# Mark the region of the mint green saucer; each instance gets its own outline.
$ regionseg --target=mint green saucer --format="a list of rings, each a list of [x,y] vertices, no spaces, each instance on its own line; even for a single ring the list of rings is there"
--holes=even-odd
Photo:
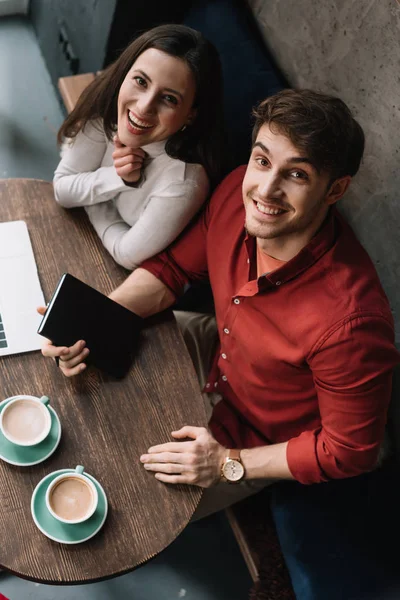
[[[11,442],[4,436],[0,429],[0,458],[6,462],[18,466],[31,466],[40,463],[53,454],[59,444],[61,436],[61,425],[58,416],[50,404],[48,407],[51,414],[51,427],[50,432],[46,439],[34,446],[26,447],[16,445]],[[0,403],[0,413],[6,405],[14,397],[10,397]]]
[[[46,491],[52,480],[59,475],[68,472],[74,473],[75,469],[63,469],[51,473],[41,480],[33,492],[31,503],[31,511],[35,524],[44,535],[56,542],[67,544],[75,544],[84,542],[94,536],[102,527],[106,518],[108,510],[108,504],[106,495],[103,488],[92,476],[85,472],[85,475],[91,479],[97,488],[98,494],[98,505],[96,511],[87,521],[77,524],[66,524],[59,521],[51,515],[46,506]]]

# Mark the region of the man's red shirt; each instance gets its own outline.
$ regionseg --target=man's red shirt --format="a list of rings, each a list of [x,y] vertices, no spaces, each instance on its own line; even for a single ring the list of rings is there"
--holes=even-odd
[[[268,275],[257,278],[256,244],[254,238],[248,236],[244,227],[245,215],[241,189],[245,168],[241,166],[228,176],[218,187],[205,210],[191,227],[166,251],[140,265],[156,276],[178,296],[187,282],[209,277],[214,295],[220,346],[206,387],[208,391],[218,390],[224,398],[215,408],[210,423],[211,430],[218,441],[228,447],[247,448],[288,441],[287,457],[289,468],[295,479],[305,484],[352,476],[374,468],[383,437],[391,391],[392,368],[400,359],[394,344],[394,330],[391,310],[371,260],[341,216],[333,209],[321,229],[295,257]]]

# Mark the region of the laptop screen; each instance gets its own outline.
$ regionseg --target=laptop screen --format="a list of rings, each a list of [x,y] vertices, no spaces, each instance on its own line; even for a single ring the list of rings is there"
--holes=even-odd
[[[22,221],[14,221],[12,222],[0,223],[0,356],[36,350],[40,349],[43,341],[36,331],[42,317],[36,313],[36,307],[46,305],[38,276],[37,268],[26,223]]]

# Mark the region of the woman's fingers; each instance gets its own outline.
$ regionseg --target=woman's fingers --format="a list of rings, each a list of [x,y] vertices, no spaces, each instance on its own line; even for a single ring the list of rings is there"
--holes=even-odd
[[[77,375],[86,369],[86,365],[85,363],[81,363],[75,367],[73,368],[69,368],[63,365],[61,361],[61,359],[59,365],[60,369],[66,377],[71,377]]]
[[[145,151],[140,148],[135,149],[125,146],[123,147],[119,147],[114,150],[112,154],[112,156],[113,160],[114,160],[128,156],[131,156],[135,158],[143,160],[144,159],[146,155]]]
[[[44,316],[45,313],[47,309],[47,307],[41,306],[40,307],[36,307],[38,308],[36,309],[38,313],[42,316]]]
[[[51,341],[47,340],[42,347],[42,354],[46,357],[56,358],[57,357],[61,359],[64,364],[71,360],[75,363],[66,366],[75,366],[77,357],[80,357],[85,348],[85,341],[81,340],[77,342],[71,347],[62,347],[54,346]]]
[[[132,158],[132,156],[128,156],[126,157],[120,158],[116,160],[114,160],[114,166],[116,169],[121,168],[127,165],[130,165],[140,169],[143,165],[143,160],[139,159]]]
[[[115,170],[120,178],[131,181],[136,181],[140,179],[141,172],[141,168],[138,166],[134,166],[130,164],[117,169]]]
[[[67,354],[69,350],[67,347],[58,347],[53,345],[51,341],[47,340],[48,341],[45,341],[41,349],[43,356],[53,358],[59,357],[64,354]]]
[[[59,364],[60,368],[66,369],[70,369],[75,367],[81,363],[85,360],[89,353],[89,349],[85,347],[79,354],[74,356],[71,358],[66,358],[64,354],[60,356]]]

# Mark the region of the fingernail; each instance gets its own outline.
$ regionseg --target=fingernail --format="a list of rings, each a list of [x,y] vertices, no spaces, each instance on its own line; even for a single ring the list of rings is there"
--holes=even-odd
[[[141,457],[140,455],[140,460],[141,462],[145,462],[146,458],[145,454],[144,456],[143,454]]]

